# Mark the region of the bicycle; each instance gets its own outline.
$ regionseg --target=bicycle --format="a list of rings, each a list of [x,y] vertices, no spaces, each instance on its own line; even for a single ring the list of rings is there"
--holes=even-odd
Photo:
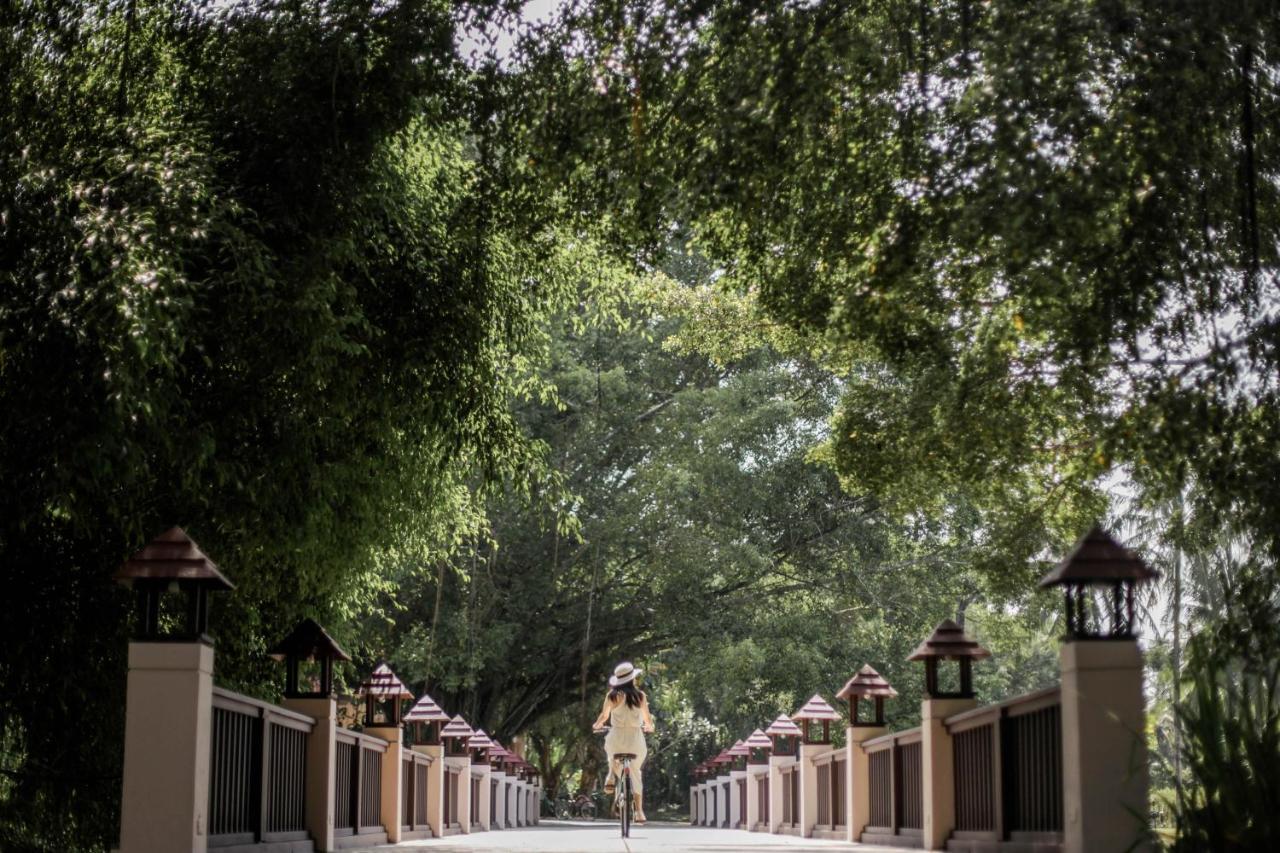
[[[615,789],[614,812],[619,815],[621,827],[621,838],[629,838],[632,819],[633,799],[633,789],[631,775],[631,761],[635,759],[637,755],[630,753],[615,753],[613,758],[621,763],[621,767]],[[604,727],[597,732],[606,735],[610,728]]]

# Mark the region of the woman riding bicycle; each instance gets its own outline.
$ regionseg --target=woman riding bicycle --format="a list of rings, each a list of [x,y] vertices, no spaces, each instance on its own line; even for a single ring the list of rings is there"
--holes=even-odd
[[[616,787],[616,781],[621,771],[621,762],[614,757],[619,754],[635,755],[630,764],[634,806],[634,823],[643,825],[646,821],[642,807],[643,789],[641,771],[647,752],[644,733],[655,731],[646,695],[638,689],[634,679],[643,672],[627,661],[618,665],[608,682],[610,689],[605,698],[601,713],[593,724],[593,731],[602,731],[607,721],[610,729],[604,742],[609,764],[609,772],[604,792],[612,797]]]

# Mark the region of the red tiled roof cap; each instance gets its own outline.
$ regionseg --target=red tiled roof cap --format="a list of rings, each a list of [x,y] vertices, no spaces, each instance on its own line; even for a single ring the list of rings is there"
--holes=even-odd
[[[780,714],[765,730],[766,735],[787,736],[798,736],[803,733],[787,714]]]
[[[1159,578],[1159,573],[1152,569],[1133,551],[1123,546],[1100,526],[1096,525],[1079,539],[1065,558],[1038,583],[1041,588],[1067,584],[1083,584],[1119,581],[1123,580],[1144,581]]]
[[[450,718],[446,712],[428,695],[424,694],[401,719],[406,722],[447,722]]]
[[[474,732],[471,728],[460,715],[455,715],[441,731],[441,736],[447,738],[470,738]]]
[[[749,755],[749,748],[745,745],[744,741],[740,739],[733,746],[726,750],[725,754],[732,757],[741,757]]]
[[[475,732],[468,740],[468,747],[472,749],[489,749],[495,745],[493,743],[484,731],[481,729]]]
[[[840,721],[840,714],[818,694],[814,694],[805,705],[791,716],[792,721]]]
[[[747,748],[771,749],[773,744],[771,739],[761,729],[755,729],[752,733],[743,743]]]
[[[931,636],[919,645],[907,660],[914,661],[932,658],[948,660],[973,659],[982,659],[990,656],[990,652],[966,635],[958,625],[950,619],[944,619],[935,629]]]
[[[899,695],[876,670],[869,665],[864,665],[844,686],[837,694],[838,699],[848,700],[853,696],[866,697],[880,696],[885,697],[893,697]]]
[[[138,580],[200,581],[212,589],[233,590],[234,586],[186,533],[182,528],[175,526],[156,537],[126,560],[113,576],[116,581],[125,584]]]
[[[381,663],[375,669],[369,679],[360,685],[358,693],[362,695],[372,695],[382,697],[392,697],[401,699],[412,698],[412,694],[400,680],[395,675],[386,663]]]

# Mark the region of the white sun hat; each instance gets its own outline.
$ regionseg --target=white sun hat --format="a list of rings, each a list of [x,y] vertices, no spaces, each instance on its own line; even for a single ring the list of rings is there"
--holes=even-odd
[[[617,687],[632,681],[644,671],[636,667],[630,662],[624,662],[619,664],[615,667],[614,674],[610,677],[608,682],[610,686]]]

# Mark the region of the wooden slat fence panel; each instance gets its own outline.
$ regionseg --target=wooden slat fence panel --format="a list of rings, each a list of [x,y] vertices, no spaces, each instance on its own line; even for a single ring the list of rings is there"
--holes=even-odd
[[[359,769],[358,760],[359,750],[357,744],[339,740],[336,745],[336,776],[334,808],[335,829],[355,831],[355,803]]]
[[[768,827],[770,818],[770,794],[769,779],[768,775],[760,775],[757,780],[757,802],[758,808],[759,822]]]
[[[956,802],[956,829],[963,831],[997,831],[995,793],[995,777],[993,771],[993,734],[995,723],[956,733],[953,738],[955,798]]]
[[[831,792],[830,765],[825,765],[817,768],[817,789],[816,793],[817,799],[817,825],[823,827],[829,827],[831,823]]]
[[[266,833],[305,833],[305,776],[308,733],[270,721],[269,726],[270,762],[268,772],[269,796],[267,802]]]
[[[831,763],[831,821],[834,828],[842,827],[847,824],[846,805],[846,761],[836,760]]]
[[[362,746],[360,759],[361,763],[360,786],[359,830],[375,829],[381,826],[381,765],[383,757],[382,753]]]
[[[1005,810],[1008,832],[1062,832],[1062,770],[1060,705],[1052,705],[1025,714],[1011,715],[1003,721],[1002,753],[1005,782]]]
[[[214,707],[212,719],[212,731],[209,836],[224,836],[252,842],[257,826],[259,722],[255,716],[224,708]]]
[[[307,741],[315,721],[308,716],[220,688],[213,689],[210,750],[209,835],[212,846],[305,839],[305,778]]]
[[[897,829],[923,829],[922,776],[922,743],[918,742],[898,745],[894,751],[896,755],[895,794],[897,801]]]
[[[889,748],[868,754],[869,772],[870,826],[889,828],[893,827],[893,806],[892,765],[893,751]]]

